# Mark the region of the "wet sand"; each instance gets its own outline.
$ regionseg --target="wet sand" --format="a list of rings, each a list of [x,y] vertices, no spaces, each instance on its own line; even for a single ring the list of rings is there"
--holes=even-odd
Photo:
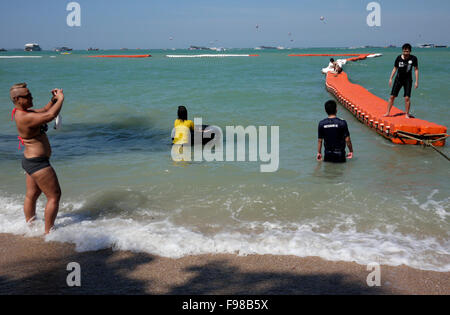
[[[367,271],[367,267],[356,263],[327,261],[317,257],[300,258],[292,256],[259,255],[241,256],[226,254],[189,256],[178,259],[165,258],[147,254],[124,251],[115,251],[111,249],[79,253],[74,250],[74,245],[55,242],[45,242],[44,237],[28,238],[7,234],[0,234],[0,294],[124,294],[213,295],[217,294],[238,295],[351,294],[450,294],[450,272],[436,272],[419,270],[404,266],[381,266],[381,286],[368,287],[366,280],[371,271]],[[81,287],[68,287],[66,279],[70,272],[65,269],[70,262],[78,262],[81,267]]]

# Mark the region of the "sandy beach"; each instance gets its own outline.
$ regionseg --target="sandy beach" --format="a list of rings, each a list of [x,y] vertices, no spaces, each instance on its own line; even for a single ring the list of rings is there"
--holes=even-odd
[[[450,294],[450,272],[445,273],[413,269],[405,266],[381,266],[381,287],[369,287],[366,282],[369,272],[366,266],[345,262],[331,262],[315,257],[301,258],[293,256],[253,255],[243,257],[229,254],[189,256],[178,259],[165,258],[147,254],[122,251],[105,250],[79,253],[75,251],[73,245],[54,242],[45,242],[44,237],[30,238],[0,233],[0,294],[158,294],[179,295],[183,294],[204,295],[224,294],[229,295],[265,295],[330,294]],[[66,268],[69,262],[78,262],[81,267],[81,287],[68,287],[65,281],[69,272]]]

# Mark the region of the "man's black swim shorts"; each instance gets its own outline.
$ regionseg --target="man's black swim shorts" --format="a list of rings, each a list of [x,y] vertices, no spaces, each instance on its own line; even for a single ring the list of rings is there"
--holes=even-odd
[[[404,88],[404,97],[411,97],[411,94],[413,82],[412,79],[404,79],[402,80],[397,77],[396,78],[394,82],[391,94],[392,96],[397,97],[402,87]]]
[[[27,174],[31,175],[36,172],[40,170],[51,166],[49,160],[49,158],[45,157],[38,157],[32,158],[26,159],[28,158],[23,157],[22,162],[22,166],[24,170],[25,170]]]

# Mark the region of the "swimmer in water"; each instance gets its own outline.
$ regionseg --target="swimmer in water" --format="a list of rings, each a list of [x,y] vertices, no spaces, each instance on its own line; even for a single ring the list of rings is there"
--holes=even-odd
[[[194,130],[194,124],[192,120],[188,120],[188,114],[187,110],[185,106],[179,106],[177,116],[178,114],[178,119],[175,120],[174,125],[175,131],[175,135],[173,139],[173,144],[187,144],[191,142],[191,134]]]
[[[48,128],[47,124],[56,118],[61,110],[64,99],[63,89],[55,89],[51,91],[52,97],[49,103],[44,107],[40,109],[32,109],[33,105],[33,98],[31,93],[27,87],[27,83],[20,83],[12,86],[10,90],[10,97],[14,105],[12,116],[15,120],[19,136],[19,150],[22,144],[25,147],[22,162],[22,166],[26,173],[26,194],[24,204],[24,211],[26,222],[30,223],[35,220],[36,214],[36,202],[42,192],[47,197],[47,201],[45,209],[45,234],[49,234],[53,227],[58,213],[61,191],[57,176],[49,161],[51,154],[51,147],[46,132]]]

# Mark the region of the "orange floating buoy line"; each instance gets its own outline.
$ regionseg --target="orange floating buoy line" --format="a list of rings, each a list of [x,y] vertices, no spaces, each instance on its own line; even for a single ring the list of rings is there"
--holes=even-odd
[[[101,55],[89,56],[87,57],[94,58],[145,58],[150,57],[152,56],[148,54],[146,55]]]
[[[327,73],[326,80],[326,87],[329,92],[334,95],[338,102],[346,108],[361,122],[379,134],[397,144],[421,144],[429,146],[444,146],[447,136],[447,127],[420,119],[414,118],[406,118],[404,112],[393,106],[389,117],[383,117],[387,109],[388,102],[381,98],[369,92],[368,90],[361,86],[350,82],[346,73],[342,72],[339,74],[331,73]],[[355,61],[365,59],[372,54],[364,54],[356,57],[347,59],[347,61]],[[444,153],[438,152],[445,156]]]

